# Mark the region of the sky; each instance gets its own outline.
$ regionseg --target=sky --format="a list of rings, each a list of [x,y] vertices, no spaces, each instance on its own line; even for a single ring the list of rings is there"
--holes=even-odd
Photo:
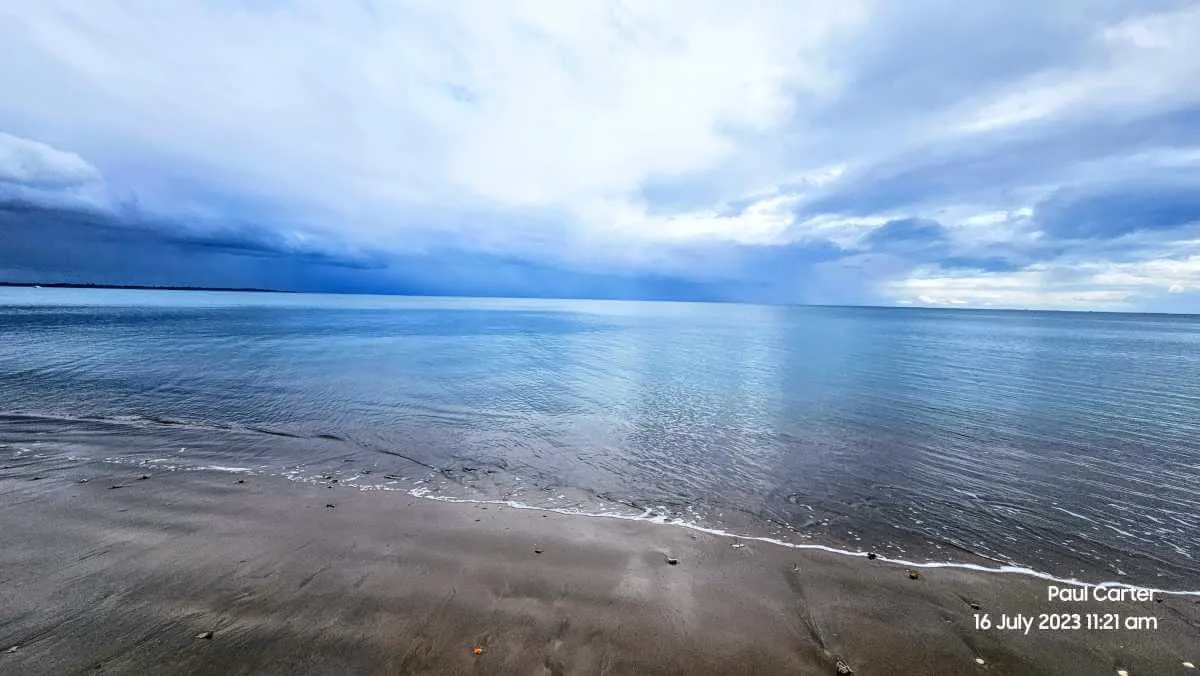
[[[314,291],[1184,312],[1200,310],[1200,1],[1045,0],[763,1],[356,0],[8,0],[0,5],[0,280],[253,287]]]

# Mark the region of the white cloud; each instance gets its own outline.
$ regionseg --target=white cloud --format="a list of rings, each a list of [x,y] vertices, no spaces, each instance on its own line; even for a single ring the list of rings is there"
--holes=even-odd
[[[917,271],[914,276],[885,284],[884,294],[896,303],[932,306],[966,306],[1029,309],[1078,309],[1089,308],[1122,309],[1133,294],[1123,290],[1091,288],[1087,285],[1056,280],[1050,269],[1043,266],[1035,266],[1022,271],[1002,273],[960,271],[953,273],[937,269]]]
[[[674,216],[665,220],[663,231],[666,236],[686,239],[701,236],[721,237],[744,243],[764,244],[779,243],[782,237],[794,220],[793,209],[797,201],[797,197],[784,195],[765,199],[755,202],[736,215],[724,216],[716,214],[686,215]]]
[[[1084,271],[1090,272],[1089,282],[1096,285],[1133,290],[1166,291],[1170,293],[1180,293],[1200,290],[1200,254],[1185,257],[1154,259],[1149,260],[1125,262],[1107,262],[1088,265],[1083,267]],[[1198,242],[1187,248],[1196,249]]]
[[[1106,113],[1128,114],[1147,106],[1192,101],[1200,94],[1200,70],[1195,37],[1200,31],[1200,5],[1130,19],[1101,29],[1094,37],[1096,58],[1074,68],[1055,68],[1038,72],[1013,85],[994,98],[983,103],[967,103],[976,110],[955,110],[952,115],[966,117],[954,127],[966,132],[983,132],[1063,116],[1093,116]]]
[[[68,189],[102,181],[99,172],[76,154],[54,148],[46,144],[0,132],[0,183],[9,183],[48,189]]]
[[[651,214],[643,203],[627,198],[612,200],[604,204],[589,205],[581,211],[610,231],[618,239],[630,238],[667,243],[698,239],[746,244],[768,245],[783,244],[807,238],[845,239],[845,230],[818,219],[797,228],[796,209],[805,199],[809,192],[836,181],[846,168],[841,165],[832,165],[789,176],[785,182],[789,189],[781,192],[776,188],[745,201],[737,207],[724,203],[718,208],[701,209],[670,214]],[[863,221],[853,223],[853,230],[862,230]]]
[[[309,0],[262,6],[204,2],[143,3],[24,0],[0,7],[0,39],[25,67],[0,67],[0,88],[17,94],[3,104],[4,111],[54,129],[53,138],[107,155],[116,145],[185,170],[182,182],[218,179],[227,187],[341,214],[340,229],[357,225],[370,232],[401,229],[396,209],[463,206],[558,209],[599,230],[612,207],[589,211],[589,206],[624,201],[626,211],[640,208],[636,191],[645,180],[703,171],[728,158],[743,137],[769,133],[785,121],[798,97],[828,95],[839,83],[821,57],[830,39],[863,18],[862,2],[761,2],[751,11],[719,0],[625,5],[594,0],[574,2],[332,3]],[[156,180],[140,175],[136,161],[115,160],[113,175],[148,193]],[[162,184],[162,204],[179,201],[178,191]]]
[[[887,283],[884,288],[888,299],[901,304],[942,305],[964,305],[992,307],[1049,309],[1127,309],[1156,296],[1200,291],[1200,254],[1126,262],[1096,261],[1077,263],[1064,262],[1039,264],[1014,272],[948,271],[935,266],[914,271],[910,276]],[[1177,245],[1181,250],[1200,251],[1200,241]]]
[[[77,208],[103,208],[109,205],[108,192],[101,174],[91,165],[76,154],[58,149],[43,143],[0,132],[0,201],[14,201],[56,206],[69,206]]]

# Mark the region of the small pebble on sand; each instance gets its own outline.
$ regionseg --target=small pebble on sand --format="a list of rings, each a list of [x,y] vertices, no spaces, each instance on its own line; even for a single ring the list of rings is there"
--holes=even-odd
[[[1186,662],[1182,662],[1182,666],[1189,669],[1196,669],[1196,667],[1194,663],[1185,661]]]
[[[975,662],[980,665],[984,665],[985,664],[985,660],[981,657],[977,657],[976,659],[975,657]]]
[[[913,569],[906,569],[906,572],[909,578],[913,580],[918,580],[920,577],[920,573]]]
[[[207,640],[213,638],[213,631],[206,631],[201,633],[200,633],[195,636],[196,639],[203,639]]]

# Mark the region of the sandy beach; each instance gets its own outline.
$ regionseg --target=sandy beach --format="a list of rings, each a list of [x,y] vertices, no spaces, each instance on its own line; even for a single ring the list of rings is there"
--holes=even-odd
[[[567,515],[493,505],[440,503],[411,496],[208,471],[144,473],[137,468],[88,463],[66,467],[4,471],[0,477],[0,674],[136,673],[277,674],[417,673],[452,674],[836,674],[840,664],[858,674],[1195,674],[1185,663],[1200,663],[1200,598],[1157,595],[1151,602],[1048,602],[1046,581],[1026,576],[944,568],[922,568],[914,580],[904,565],[727,537],[645,522]],[[1154,617],[1157,627],[1126,630],[979,630],[977,614],[990,617],[1067,613]]]

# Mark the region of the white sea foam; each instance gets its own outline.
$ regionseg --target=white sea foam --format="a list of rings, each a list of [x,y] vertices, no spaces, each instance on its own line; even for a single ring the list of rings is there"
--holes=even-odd
[[[1053,508],[1058,511],[1062,512],[1075,517],[1084,521],[1091,523],[1095,523],[1095,520],[1086,516],[1077,513],[1063,508],[1062,507],[1054,506]]]
[[[1103,524],[1108,528],[1120,534],[1130,538],[1135,538],[1138,537],[1129,532],[1118,528],[1110,524]]]
[[[198,468],[202,470],[208,470],[229,473],[243,474],[252,473],[254,470],[250,468],[214,465],[208,465]]]

